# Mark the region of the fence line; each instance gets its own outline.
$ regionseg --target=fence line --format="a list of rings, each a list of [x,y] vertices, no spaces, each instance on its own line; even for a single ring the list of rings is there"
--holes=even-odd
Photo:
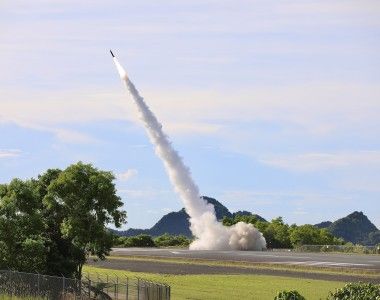
[[[349,253],[370,254],[380,254],[380,245],[376,246],[351,245],[304,245],[294,248],[294,251],[305,252],[334,252]]]
[[[56,276],[52,276],[35,273],[29,273],[6,270],[0,270],[0,296],[4,295],[33,298],[37,300],[70,300],[75,299],[84,300],[91,299],[114,300],[170,300],[170,286],[141,279],[142,278],[135,278],[112,276],[86,275],[80,280]]]

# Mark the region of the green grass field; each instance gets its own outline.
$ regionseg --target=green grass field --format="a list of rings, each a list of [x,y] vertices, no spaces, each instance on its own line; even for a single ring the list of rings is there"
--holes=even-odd
[[[328,292],[345,285],[341,282],[291,278],[274,276],[250,275],[167,275],[114,270],[85,266],[83,271],[101,277],[114,274],[120,277],[126,276],[131,277],[138,277],[144,279],[165,283],[171,285],[172,297],[173,300],[182,299],[230,299],[256,299],[260,300],[273,299],[278,291],[297,289],[307,300],[320,299],[326,299]]]

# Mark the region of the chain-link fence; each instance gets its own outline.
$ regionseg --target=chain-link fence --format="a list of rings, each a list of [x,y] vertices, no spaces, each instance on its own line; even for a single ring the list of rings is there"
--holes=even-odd
[[[89,276],[89,275],[84,276],[82,280],[78,280],[69,278],[5,270],[0,270],[0,295],[16,296],[21,298],[25,297],[29,299],[43,300],[47,299],[56,300],[91,299],[114,300],[119,300],[123,299],[130,300],[170,300],[170,286],[163,284],[156,283],[137,278],[120,277],[114,276],[110,277],[107,275],[103,277],[96,275]]]
[[[376,246],[369,246],[345,244],[346,245],[305,245],[299,246],[294,248],[294,251],[305,252],[334,252],[347,253],[370,254],[380,254],[380,245]]]

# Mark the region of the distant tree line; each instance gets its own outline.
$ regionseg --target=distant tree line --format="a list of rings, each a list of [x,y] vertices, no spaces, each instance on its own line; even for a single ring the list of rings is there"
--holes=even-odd
[[[303,245],[340,245],[344,244],[344,240],[333,236],[328,229],[321,229],[309,224],[297,226],[296,224],[289,225],[285,223],[281,217],[275,218],[269,222],[260,220],[255,215],[237,215],[232,218],[226,217],[223,218],[223,224],[226,226],[231,226],[239,222],[243,222],[252,224],[262,233],[266,240],[268,248],[291,248]]]
[[[171,235],[166,233],[162,235],[154,238],[152,236],[145,234],[141,234],[136,236],[128,237],[119,236],[121,237],[115,237],[114,242],[114,246],[125,247],[188,247],[191,242],[190,239],[183,235]]]
[[[320,229],[312,225],[304,225],[298,226],[294,224],[289,226],[288,224],[284,223],[281,217],[276,218],[269,222],[260,220],[254,215],[237,215],[231,218],[227,217],[223,217],[223,224],[226,226],[231,226],[239,222],[243,222],[253,224],[256,228],[262,232],[267,242],[267,248],[291,248],[306,245],[340,245],[345,244],[343,240],[335,237],[326,229]],[[187,247],[191,242],[193,240],[183,235],[171,235],[167,233],[155,238],[149,235],[144,234],[128,237],[118,236],[114,238],[114,246],[125,247]]]
[[[243,222],[252,224],[262,233],[266,240],[268,249],[297,248],[303,251],[320,251],[327,252],[332,251],[362,253],[378,253],[380,248],[380,244],[373,250],[369,250],[364,246],[356,245],[341,238],[334,236],[328,228],[319,228],[313,225],[307,224],[299,226],[295,224],[290,225],[285,223],[281,217],[267,221],[259,216],[244,214],[245,215],[236,214],[231,217],[224,217],[222,221],[224,226],[231,226],[239,222]],[[182,235],[171,235],[167,233],[157,237],[152,237],[151,235],[143,234],[128,237],[122,236],[116,236],[114,240],[114,246],[125,247],[186,247],[191,243],[193,239]],[[305,245],[310,245],[316,247],[301,247]]]
[[[120,209],[122,205],[121,199],[117,196],[112,173],[99,170],[91,165],[79,162],[63,170],[55,169],[49,169],[35,179],[26,180],[14,179],[8,184],[0,184],[0,269],[10,269],[54,275],[75,276],[80,279],[83,265],[90,254],[104,259],[111,249],[113,242],[113,236],[105,226],[111,222],[118,228],[125,222],[126,213]]]

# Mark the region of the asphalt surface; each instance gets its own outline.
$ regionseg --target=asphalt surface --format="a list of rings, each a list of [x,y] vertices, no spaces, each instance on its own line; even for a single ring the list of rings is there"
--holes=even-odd
[[[302,266],[338,268],[367,269],[380,273],[380,255],[333,254],[331,253],[305,253],[282,251],[265,251],[261,252],[257,251],[196,251],[180,249],[167,249],[145,248],[114,248],[112,252],[113,256],[140,256],[172,258],[202,259],[222,261],[233,261],[255,263],[266,263],[284,265],[298,265]]]
[[[323,280],[349,282],[356,282],[360,281],[376,283],[380,283],[380,277],[362,276],[352,274],[339,274],[317,273],[287,270],[251,268],[224,266],[215,266],[191,264],[184,264],[146,260],[148,261],[112,258],[105,260],[90,260],[86,263],[92,266],[114,270],[126,270],[134,272],[156,273],[161,274],[188,275],[205,274],[236,275],[240,274],[247,275],[263,275],[289,277],[306,279]]]

